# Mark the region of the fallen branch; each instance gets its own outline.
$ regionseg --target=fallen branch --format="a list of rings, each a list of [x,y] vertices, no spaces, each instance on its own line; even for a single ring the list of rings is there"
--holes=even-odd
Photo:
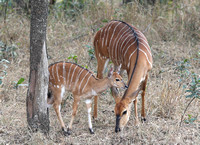
[[[190,101],[185,109],[183,114],[181,118],[180,126],[181,126],[183,119],[184,116],[189,106],[194,100],[196,97],[193,97]]]

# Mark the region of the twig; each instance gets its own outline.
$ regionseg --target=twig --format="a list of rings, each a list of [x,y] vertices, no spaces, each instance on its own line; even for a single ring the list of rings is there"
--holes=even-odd
[[[195,97],[190,100],[192,101],[190,101],[185,109],[183,114],[181,118],[180,126],[181,126],[183,119],[184,116],[189,106],[195,98]]]
[[[143,32],[144,33],[149,30],[149,29],[151,25],[151,23],[150,23]]]
[[[4,24],[8,35],[10,39],[9,40],[12,45],[12,41],[7,27],[6,20],[6,16],[8,4],[8,0],[6,2],[5,8],[4,19]],[[7,44],[6,45],[7,47]]]
[[[8,3],[8,0],[6,2],[5,8],[4,19],[4,25],[6,22],[6,16]]]

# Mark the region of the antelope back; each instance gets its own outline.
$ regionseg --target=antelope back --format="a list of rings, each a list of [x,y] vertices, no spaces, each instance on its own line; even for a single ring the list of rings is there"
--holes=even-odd
[[[111,21],[105,26],[97,32],[94,39],[95,53],[96,57],[100,58],[101,59],[111,59],[112,61],[115,65],[119,65],[121,64],[123,69],[128,69],[132,62],[134,65],[136,58],[136,52],[138,46],[140,51],[142,55],[146,60],[150,68],[149,69],[151,68],[152,64],[152,57],[149,45],[147,40],[145,36],[139,30],[132,26],[124,22],[120,21]]]
[[[81,94],[87,86],[89,81],[92,79],[96,79],[94,75],[88,70],[76,64],[68,62],[57,62],[55,63],[50,65],[48,69],[49,69],[49,86],[54,89],[60,89],[63,87],[72,92],[72,93]]]

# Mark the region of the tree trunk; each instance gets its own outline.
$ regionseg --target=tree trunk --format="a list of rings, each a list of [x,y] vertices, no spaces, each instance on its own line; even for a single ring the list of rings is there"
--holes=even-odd
[[[47,24],[48,6],[48,1],[46,0],[31,0],[31,20],[30,41],[30,70],[29,85],[26,103],[27,111],[27,118],[28,124],[33,132],[34,131],[40,130],[45,133],[48,133],[49,129],[49,115],[47,107],[47,101],[48,79],[48,63],[46,49],[46,28]]]

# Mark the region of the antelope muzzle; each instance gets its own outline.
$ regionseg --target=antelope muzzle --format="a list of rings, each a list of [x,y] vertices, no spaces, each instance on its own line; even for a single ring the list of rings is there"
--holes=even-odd
[[[118,115],[116,115],[116,124],[115,131],[116,133],[120,131],[121,131],[119,125],[121,117]]]

